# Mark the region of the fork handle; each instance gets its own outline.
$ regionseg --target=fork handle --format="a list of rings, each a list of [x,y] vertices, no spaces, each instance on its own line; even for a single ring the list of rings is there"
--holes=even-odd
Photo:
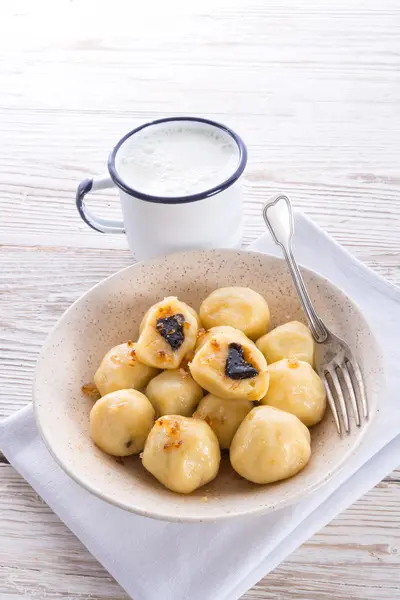
[[[288,266],[300,301],[309,323],[310,330],[314,338],[317,343],[322,343],[326,341],[329,334],[323,322],[318,315],[311,301],[292,249],[292,240],[294,231],[293,212],[291,203],[288,197],[279,193],[275,198],[264,206],[263,213],[264,220],[267,225],[276,244],[280,246],[282,250]]]

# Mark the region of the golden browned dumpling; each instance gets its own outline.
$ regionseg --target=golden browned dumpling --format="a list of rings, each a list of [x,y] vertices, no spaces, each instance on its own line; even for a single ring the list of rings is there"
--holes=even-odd
[[[238,342],[236,337],[232,342],[228,335],[216,334],[198,350],[189,366],[192,376],[199,385],[216,396],[224,399],[259,400],[266,395],[269,378],[267,364],[263,355],[251,341],[242,340]]]
[[[139,390],[145,387],[152,378],[158,373],[157,369],[148,366],[142,363],[137,359],[136,352],[136,344],[132,342],[127,342],[114,347],[107,352],[95,374],[94,381],[97,388],[102,396],[117,390],[133,388]]]
[[[165,415],[176,415],[191,416],[196,407],[203,396],[203,390],[193,379],[188,371],[181,368],[180,369],[164,371],[153,379],[146,388],[146,395],[151,402],[156,412],[157,417]]]
[[[324,386],[321,380],[317,374],[308,363],[294,359],[283,359],[268,366],[268,370],[270,375],[270,384],[266,395],[262,400],[262,404],[266,404],[296,415],[306,426],[311,426],[321,421],[324,415],[326,407],[326,395]]]
[[[240,287],[228,287],[218,289],[211,293],[202,303],[200,309],[200,318],[205,328],[209,329],[213,327],[226,325],[242,330],[249,339],[256,340],[267,332],[270,321],[270,314],[268,305],[265,299],[259,294],[250,288]]]
[[[269,406],[260,406],[255,408],[248,414],[240,425],[233,439],[230,449],[230,458],[232,466],[239,475],[254,483],[261,484],[271,483],[291,477],[303,469],[308,462],[311,454],[310,439],[310,434],[307,428],[298,418],[293,415]]]
[[[202,326],[199,315],[197,313],[192,307],[185,303],[181,301],[180,301],[183,306],[191,313],[196,320],[198,325],[198,328],[202,327]],[[141,334],[145,324],[147,318],[152,307],[148,309],[141,321],[139,328],[139,335]]]
[[[243,340],[249,342],[249,338],[240,330],[234,328],[230,326],[217,326],[213,327],[207,331],[203,329],[199,330],[198,335],[197,344],[196,342],[195,352],[201,349],[203,345],[213,337],[217,338],[220,334],[228,336],[230,339],[230,341],[239,341]]]
[[[237,400],[233,401],[219,398],[209,393],[202,399],[192,417],[205,420],[213,430],[217,437],[221,448],[226,449],[230,447],[232,439],[240,424],[253,407],[253,404],[247,400]]]
[[[196,343],[198,328],[197,320],[187,306],[175,297],[169,297],[156,304],[148,311],[136,348],[136,355],[141,362],[153,367],[163,369],[177,369],[185,355],[193,349]]]
[[[215,478],[218,472],[220,461],[220,450],[217,438],[211,428],[202,420],[174,415],[160,417],[156,422],[147,439],[142,457],[144,467],[157,478],[159,482],[172,491],[187,494],[208,483]]]
[[[104,396],[95,403],[90,414],[90,430],[92,439],[99,448],[109,454],[116,456],[126,456],[139,453],[143,449],[145,441],[154,423],[155,412],[151,404],[144,394],[136,390],[128,389],[113,392]]]
[[[261,350],[265,357],[268,364],[279,361],[284,358],[293,358],[307,362],[313,366],[314,352],[314,341],[308,328],[303,324],[297,321],[292,321],[277,327],[259,339],[256,343],[257,347]]]

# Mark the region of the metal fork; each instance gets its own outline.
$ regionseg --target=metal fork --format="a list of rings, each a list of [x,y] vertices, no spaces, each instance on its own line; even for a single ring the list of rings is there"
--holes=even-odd
[[[356,425],[360,427],[363,421],[368,418],[368,404],[362,374],[359,366],[352,351],[344,341],[329,330],[318,315],[312,303],[293,253],[292,246],[292,241],[294,230],[293,214],[291,202],[287,196],[280,194],[264,206],[263,216],[275,242],[281,247],[287,263],[302,306],[308,320],[311,333],[316,343],[315,352],[315,367],[324,384],[328,400],[339,434],[350,433],[349,404],[352,410]]]

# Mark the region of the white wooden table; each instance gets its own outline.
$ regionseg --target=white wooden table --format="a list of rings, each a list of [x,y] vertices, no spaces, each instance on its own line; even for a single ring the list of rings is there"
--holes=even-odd
[[[0,3],[0,223],[1,278],[0,301],[0,417],[7,416],[30,401],[32,376],[37,354],[47,332],[72,301],[99,280],[132,262],[124,237],[99,235],[82,225],[74,208],[74,190],[82,177],[102,174],[109,149],[122,134],[145,120],[164,115],[200,114],[226,122],[243,135],[250,151],[246,179],[246,243],[263,231],[259,207],[270,194],[283,190],[320,225],[368,265],[393,282],[400,285],[400,5],[397,0],[296,1],[234,0],[191,2],[114,2],[16,0]],[[357,600],[384,600],[400,598],[400,474],[398,470],[325,528],[246,595],[245,599],[334,600],[339,597]],[[128,597],[2,457],[0,461],[0,599],[31,599],[122,600]],[[114,194],[99,196],[98,207],[108,216],[119,212]]]

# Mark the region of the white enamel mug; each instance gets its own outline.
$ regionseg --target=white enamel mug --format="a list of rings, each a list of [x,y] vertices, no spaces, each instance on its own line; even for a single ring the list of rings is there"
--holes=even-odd
[[[91,228],[103,233],[126,233],[130,249],[137,260],[141,260],[174,252],[193,249],[227,248],[240,246],[242,236],[242,200],[241,177],[247,162],[247,151],[244,142],[234,131],[224,125],[207,119],[196,117],[171,117],[157,120],[147,123],[129,132],[116,144],[108,159],[109,176],[96,180],[87,178],[78,185],[76,196],[76,205],[81,217]],[[129,147],[134,141],[133,137],[145,128],[162,127],[176,121],[183,125],[187,122],[191,127],[208,128],[237,146],[237,163],[229,177],[224,179],[215,187],[185,196],[158,196],[146,194],[130,187],[121,176],[119,168],[121,162],[129,153]],[[124,221],[109,220],[95,216],[86,206],[84,198],[90,192],[115,187],[118,187]]]

